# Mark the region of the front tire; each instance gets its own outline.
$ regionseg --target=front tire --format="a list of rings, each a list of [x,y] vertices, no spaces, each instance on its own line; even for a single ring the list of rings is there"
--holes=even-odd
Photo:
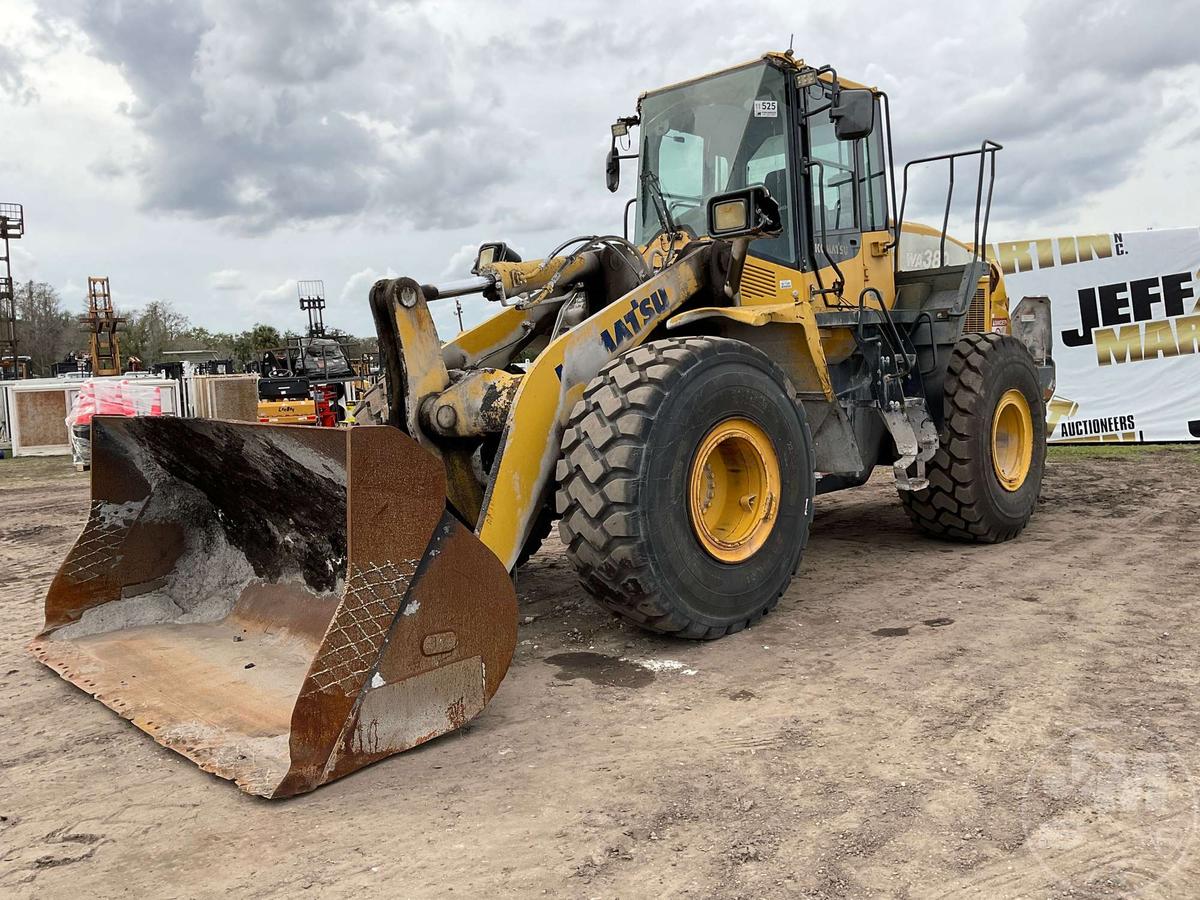
[[[798,567],[811,525],[815,478],[814,447],[804,414],[784,373],[762,351],[737,340],[699,337],[651,342],[611,361],[589,385],[572,411],[557,468],[560,532],[585,590],[612,611],[650,631],[708,640],[739,631],[773,608]]]
[[[945,418],[939,451],[927,465],[928,488],[918,491],[900,491],[901,500],[915,526],[927,533],[944,539],[991,543],[1014,539],[1029,522],[1039,497],[1046,456],[1045,409],[1034,363],[1024,344],[1012,337],[994,333],[963,335],[952,351],[945,382],[944,401]]]

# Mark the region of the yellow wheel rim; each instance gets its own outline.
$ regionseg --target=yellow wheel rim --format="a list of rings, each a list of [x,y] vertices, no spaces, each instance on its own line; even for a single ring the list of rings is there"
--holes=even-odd
[[[780,494],[780,467],[774,446],[764,430],[746,418],[732,418],[719,423],[709,431],[701,443],[692,463],[689,480],[689,513],[694,533],[705,551],[722,563],[735,563],[748,559],[763,546],[775,524]]]
[[[996,475],[1002,487],[1009,491],[1017,492],[1024,483],[1032,465],[1034,434],[1030,407],[1023,393],[1016,389],[1010,389],[1002,395],[994,412],[991,437],[992,460]]]

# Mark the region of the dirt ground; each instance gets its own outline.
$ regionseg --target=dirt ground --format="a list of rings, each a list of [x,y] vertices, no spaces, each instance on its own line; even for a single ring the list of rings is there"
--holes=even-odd
[[[704,646],[654,638],[610,619],[577,590],[561,544],[553,540],[519,574],[523,616],[516,659],[495,701],[470,727],[294,800],[267,802],[205,774],[38,664],[23,647],[40,624],[43,592],[85,517],[87,484],[64,459],[0,461],[0,895],[8,897],[408,896],[987,897],[1195,896],[1200,876],[1200,657],[1200,531],[1200,450],[1178,448],[1053,450],[1040,510],[1021,539],[995,548],[943,544],[916,536],[882,475],[860,490],[821,498],[802,571],[772,616],[747,632]]]

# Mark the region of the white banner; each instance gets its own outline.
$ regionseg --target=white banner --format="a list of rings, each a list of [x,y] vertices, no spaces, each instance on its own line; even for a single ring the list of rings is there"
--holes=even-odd
[[[1025,296],[1048,296],[1051,300],[1057,387],[1047,413],[1050,442],[1141,441],[1200,441],[1200,228],[1179,229],[1088,235],[990,244],[989,255],[1000,264],[1012,306]]]

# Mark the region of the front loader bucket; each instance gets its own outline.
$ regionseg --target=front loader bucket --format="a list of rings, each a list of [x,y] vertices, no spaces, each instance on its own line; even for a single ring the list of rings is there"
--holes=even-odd
[[[272,798],[297,794],[455,729],[481,712],[506,673],[516,641],[516,592],[502,563],[446,509],[444,466],[401,431],[388,425],[327,429],[168,418],[97,418],[92,423],[92,507],[87,524],[48,590],[45,628],[30,645],[41,661],[170,748],[249,792]]]

